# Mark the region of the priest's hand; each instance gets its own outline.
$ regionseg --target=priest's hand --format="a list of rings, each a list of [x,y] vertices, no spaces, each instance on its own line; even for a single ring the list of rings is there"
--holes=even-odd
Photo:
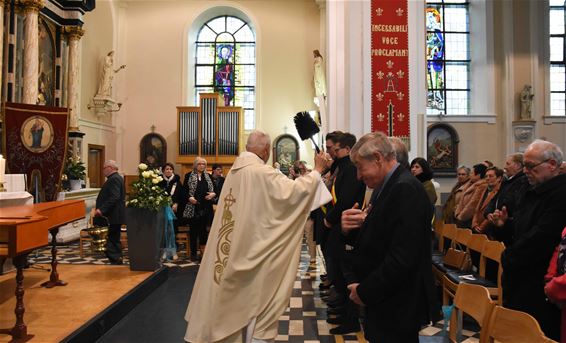
[[[103,215],[100,209],[96,209],[94,213],[94,216],[103,216]]]
[[[217,195],[213,192],[207,192],[209,193],[205,196],[205,200],[211,200]]]
[[[344,233],[347,233],[353,230],[358,229],[361,227],[367,216],[367,210],[363,210],[359,209],[358,203],[355,203],[353,207],[342,212],[341,221],[341,228]]]
[[[327,164],[326,158],[326,154],[322,151],[315,155],[314,161],[315,163],[314,170],[318,171],[321,175],[326,168],[326,162]]]
[[[359,283],[352,283],[351,285],[350,283],[347,287],[350,291],[350,293],[349,298],[355,303],[359,305],[365,305],[361,300],[357,292],[357,288],[359,285]]]
[[[195,205],[199,202],[193,197],[189,197],[189,199],[188,199],[191,204]]]

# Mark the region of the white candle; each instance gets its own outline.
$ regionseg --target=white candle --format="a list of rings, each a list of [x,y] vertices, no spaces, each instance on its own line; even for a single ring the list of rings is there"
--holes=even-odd
[[[2,155],[0,155],[0,182],[4,182],[5,168],[5,164],[6,160],[4,159]]]

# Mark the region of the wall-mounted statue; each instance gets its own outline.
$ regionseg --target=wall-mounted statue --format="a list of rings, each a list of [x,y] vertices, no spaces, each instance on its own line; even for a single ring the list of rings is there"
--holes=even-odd
[[[114,51],[110,51],[105,58],[104,63],[102,70],[100,81],[96,97],[112,97],[112,84],[115,72],[116,73],[127,66],[122,64],[118,69],[113,70],[114,58]]]
[[[523,120],[530,120],[532,117],[532,104],[534,96],[532,92],[532,86],[526,84],[520,94],[521,110],[520,115],[520,119]]]
[[[314,82],[315,94],[316,98],[321,97],[325,99],[327,95],[325,72],[323,61],[323,59],[318,49],[313,51],[314,59]]]

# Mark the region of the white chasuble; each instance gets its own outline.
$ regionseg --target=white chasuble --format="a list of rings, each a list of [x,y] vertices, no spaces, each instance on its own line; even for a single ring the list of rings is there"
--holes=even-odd
[[[198,273],[185,317],[188,322],[185,340],[192,343],[226,342],[240,342],[242,330],[256,317],[256,322],[253,338],[268,340],[276,338],[278,320],[287,307],[298,267],[303,229],[320,182],[320,174],[315,171],[296,180],[291,180],[268,165],[253,153],[243,152],[236,160],[224,183],[201,265]]]

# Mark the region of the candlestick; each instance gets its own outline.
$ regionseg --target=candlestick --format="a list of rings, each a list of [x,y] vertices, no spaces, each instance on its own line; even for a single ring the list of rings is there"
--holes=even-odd
[[[5,168],[5,164],[6,160],[4,159],[2,155],[0,155],[0,182],[4,182]]]

